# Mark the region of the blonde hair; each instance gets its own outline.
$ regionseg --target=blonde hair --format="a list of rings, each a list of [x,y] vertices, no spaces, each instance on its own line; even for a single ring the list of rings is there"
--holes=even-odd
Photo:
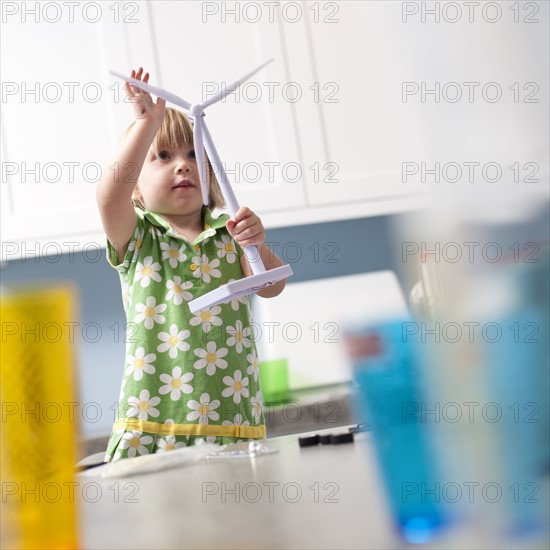
[[[185,146],[193,145],[193,128],[191,123],[187,117],[180,111],[170,108],[166,108],[163,122],[155,137],[151,146],[151,149],[155,156],[161,151],[165,149],[173,149]],[[207,167],[207,180],[209,184],[209,203],[208,205],[210,209],[225,207],[225,201],[219,185],[208,157],[205,152]],[[132,198],[132,203],[139,208],[146,210],[143,204],[136,194],[138,188],[137,183]]]

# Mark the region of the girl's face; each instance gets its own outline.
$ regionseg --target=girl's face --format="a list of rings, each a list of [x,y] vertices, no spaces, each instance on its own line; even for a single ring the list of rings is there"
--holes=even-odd
[[[158,214],[181,215],[191,214],[201,210],[203,204],[198,171],[193,145],[185,145],[180,147],[160,150],[156,156],[151,149],[147,155],[139,179],[139,187],[146,209]]]

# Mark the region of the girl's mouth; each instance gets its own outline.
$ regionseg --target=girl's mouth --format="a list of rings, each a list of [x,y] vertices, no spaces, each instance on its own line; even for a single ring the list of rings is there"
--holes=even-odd
[[[194,186],[190,180],[184,179],[172,187],[172,189],[181,189],[179,188],[186,189],[190,189],[194,188]]]

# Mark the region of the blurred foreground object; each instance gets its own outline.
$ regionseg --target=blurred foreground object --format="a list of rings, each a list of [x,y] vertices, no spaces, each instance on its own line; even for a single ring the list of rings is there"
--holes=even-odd
[[[1,547],[19,549],[42,548],[77,548],[76,498],[78,486],[74,481],[74,465],[77,460],[77,433],[75,359],[70,327],[74,325],[76,294],[71,287],[57,286],[44,289],[2,289],[0,310],[2,337],[0,360],[0,393],[2,405],[1,453],[0,472],[2,490]]]
[[[420,369],[417,339],[402,339],[403,328],[408,320],[403,318],[379,323],[353,327],[349,325],[346,331],[346,343],[354,368],[360,417],[366,418],[371,428],[372,440],[390,511],[396,530],[408,543],[419,544],[429,543],[449,520],[445,508],[440,499],[426,498],[426,488],[432,488],[440,483],[440,476],[431,444],[431,426],[421,421],[418,407],[413,406],[426,399]]]
[[[422,373],[426,383],[425,400],[410,405],[424,423],[430,418],[434,427],[432,444],[439,458],[442,474],[440,484],[428,498],[437,498],[452,505],[452,517],[460,525],[474,525],[489,538],[522,540],[548,538],[548,486],[550,459],[549,386],[549,296],[550,278],[549,255],[549,199],[547,186],[489,185],[441,187],[433,191],[434,207],[427,212],[401,218],[398,232],[404,276],[412,289],[411,302],[416,318],[404,326],[403,339],[418,339],[422,350]]]

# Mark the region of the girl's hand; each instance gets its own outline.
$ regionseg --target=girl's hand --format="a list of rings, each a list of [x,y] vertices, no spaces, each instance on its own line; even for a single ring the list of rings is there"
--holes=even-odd
[[[247,207],[240,207],[233,219],[227,221],[226,226],[229,232],[238,244],[242,247],[249,245],[254,245],[263,246],[265,239],[265,232],[260,218]]]
[[[164,117],[166,101],[161,98],[157,98],[156,104],[152,99],[151,95],[147,92],[138,88],[136,85],[126,82],[124,87],[127,97],[133,105],[136,120],[154,123],[160,127]],[[143,73],[141,66],[137,72],[132,69],[130,77],[147,83],[149,79],[149,72]]]

